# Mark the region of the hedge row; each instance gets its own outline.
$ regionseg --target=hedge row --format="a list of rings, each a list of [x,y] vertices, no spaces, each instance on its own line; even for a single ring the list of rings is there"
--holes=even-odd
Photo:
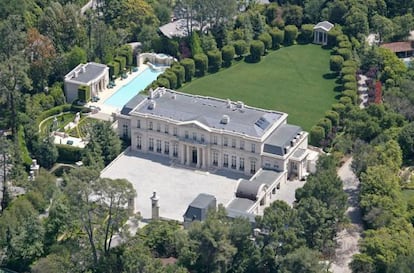
[[[48,117],[59,114],[63,112],[66,112],[71,110],[72,105],[70,104],[66,104],[58,106],[57,106],[42,112],[39,114],[36,120],[37,120],[37,124],[38,124],[43,120]]]
[[[73,163],[74,163],[81,160],[82,156],[82,148],[72,146],[64,144],[56,144],[56,146],[58,150],[58,162]]]

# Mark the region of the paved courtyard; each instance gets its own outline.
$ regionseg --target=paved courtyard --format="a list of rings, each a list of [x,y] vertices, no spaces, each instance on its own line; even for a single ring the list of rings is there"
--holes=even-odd
[[[130,181],[134,186],[137,193],[137,197],[135,201],[135,210],[140,212],[144,220],[151,218],[151,202],[150,198],[155,190],[159,196],[160,216],[164,218],[172,219],[183,221],[183,216],[188,206],[199,193],[206,193],[214,195],[217,199],[217,204],[221,203],[225,205],[232,199],[237,188],[238,183],[237,179],[242,178],[230,172],[222,172],[215,174],[199,170],[187,169],[180,165],[176,165],[169,159],[156,155],[145,154],[131,151],[127,151],[119,157],[106,168],[102,172],[100,176],[114,179],[119,178],[124,178]]]

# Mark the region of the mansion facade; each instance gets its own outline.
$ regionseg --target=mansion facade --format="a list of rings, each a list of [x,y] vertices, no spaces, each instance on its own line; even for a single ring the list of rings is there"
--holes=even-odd
[[[244,105],[244,103],[183,93],[160,87],[155,90],[151,90],[148,96],[139,94],[130,100],[119,113],[115,115],[118,125],[118,133],[120,137],[127,137],[131,139],[131,150],[161,155],[169,158],[177,164],[185,165],[206,170],[225,169],[251,176],[261,168],[280,172],[286,178],[293,177],[301,179],[306,176],[309,168],[308,151],[308,133],[304,131],[298,126],[287,124],[287,113],[261,109]]]

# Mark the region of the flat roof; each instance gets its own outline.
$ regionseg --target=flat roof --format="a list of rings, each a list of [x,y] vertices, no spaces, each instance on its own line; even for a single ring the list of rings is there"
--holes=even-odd
[[[171,119],[180,122],[197,122],[210,128],[221,129],[227,131],[234,132],[254,137],[262,137],[274,123],[278,122],[283,117],[288,115],[284,113],[251,107],[245,105],[241,102],[233,102],[229,100],[187,94],[163,88],[159,88],[154,91],[154,98],[142,101],[137,108],[130,112],[130,114],[145,114],[151,116]]]
[[[90,62],[86,64],[80,64],[65,76],[65,80],[72,80],[86,84],[95,79],[99,76],[106,70],[108,69],[106,65],[92,62]],[[77,77],[75,77],[75,72],[79,72],[78,73]]]
[[[185,19],[178,19],[178,20],[168,23],[160,27],[159,28],[159,29],[163,35],[169,38],[176,37],[184,37],[188,36],[187,25],[187,20]],[[199,24],[196,20],[192,20],[192,26],[193,30],[199,30]]]
[[[213,201],[216,202],[216,200],[215,196],[209,194],[201,193],[191,202],[190,207],[191,205],[191,207],[203,209],[208,208]]]
[[[244,198],[240,198],[236,197],[228,205],[226,209],[229,210],[234,210],[244,212],[248,212],[252,207],[255,203],[256,202],[249,199]]]
[[[257,175],[252,178],[251,181],[255,181],[258,183],[262,183],[270,186],[282,176],[283,172],[279,172],[272,170],[261,169],[257,174]]]
[[[267,153],[274,154],[282,156],[285,154],[284,147],[291,146],[290,141],[293,140],[296,135],[302,131],[301,127],[295,125],[287,124],[283,124],[274,131],[268,138],[265,142],[264,145],[263,151]]]

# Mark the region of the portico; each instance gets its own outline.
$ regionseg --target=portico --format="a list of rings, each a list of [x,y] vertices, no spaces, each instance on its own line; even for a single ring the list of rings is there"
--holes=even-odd
[[[182,153],[180,157],[180,161],[182,165],[194,166],[198,168],[206,169],[208,165],[207,162],[207,151],[206,147],[201,147],[200,145],[188,144],[182,144]]]

